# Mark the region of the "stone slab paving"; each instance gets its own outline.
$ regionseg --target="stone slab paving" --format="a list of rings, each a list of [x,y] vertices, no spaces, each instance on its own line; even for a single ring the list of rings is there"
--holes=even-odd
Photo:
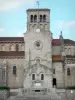
[[[44,95],[45,96],[41,95],[42,96],[35,95],[34,97],[32,96],[12,96],[7,99],[8,100],[62,100],[62,99],[54,95],[47,96],[46,94],[46,96]],[[66,100],[67,100],[67,99],[66,98]]]
[[[14,98],[16,99],[12,98],[10,99],[10,98],[6,100],[54,100],[55,99],[47,98],[38,98],[32,97],[28,98],[29,97],[25,98]],[[57,99],[56,98],[56,100],[57,100]]]
[[[5,100],[75,100],[75,92],[71,93],[69,92],[71,91],[66,91],[68,92],[64,92],[60,93],[62,92],[55,93],[51,93],[48,95],[23,95],[11,96],[7,99]]]

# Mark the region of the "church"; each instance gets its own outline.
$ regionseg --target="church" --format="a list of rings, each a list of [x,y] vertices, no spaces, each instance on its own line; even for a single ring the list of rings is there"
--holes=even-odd
[[[23,37],[0,37],[0,85],[4,85],[10,87],[10,89],[14,89],[23,88],[25,92],[30,91],[43,93],[46,91],[47,93],[51,91],[52,88],[63,88],[69,86],[75,86],[75,41],[68,39],[64,39],[62,35],[62,30],[60,33],[59,39],[53,39],[53,34],[50,30],[50,9],[46,8],[33,8],[35,9],[30,8],[32,9],[27,9],[27,31],[25,32]]]

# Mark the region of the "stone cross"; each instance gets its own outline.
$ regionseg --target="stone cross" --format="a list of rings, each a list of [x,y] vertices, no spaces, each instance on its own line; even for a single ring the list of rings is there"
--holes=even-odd
[[[36,1],[36,2],[38,6],[39,9],[39,1]]]

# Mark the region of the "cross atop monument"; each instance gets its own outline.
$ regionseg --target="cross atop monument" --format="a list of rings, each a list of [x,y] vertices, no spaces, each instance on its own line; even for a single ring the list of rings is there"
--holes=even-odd
[[[38,7],[39,10],[39,4],[40,6],[39,1],[36,1],[36,3]]]

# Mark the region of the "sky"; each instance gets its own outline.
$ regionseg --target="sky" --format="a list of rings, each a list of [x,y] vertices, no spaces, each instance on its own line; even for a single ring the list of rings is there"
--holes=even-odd
[[[27,24],[27,19],[26,10],[29,8],[36,8],[38,7],[36,3],[37,0],[0,0],[0,37],[19,37],[23,36],[23,34],[27,29],[26,30],[27,25],[26,22]],[[62,31],[63,37],[64,39],[68,39],[75,40],[75,0],[38,0],[40,5],[39,4],[39,8],[46,8],[50,9],[50,30],[53,34],[53,38],[59,38],[60,31]]]

